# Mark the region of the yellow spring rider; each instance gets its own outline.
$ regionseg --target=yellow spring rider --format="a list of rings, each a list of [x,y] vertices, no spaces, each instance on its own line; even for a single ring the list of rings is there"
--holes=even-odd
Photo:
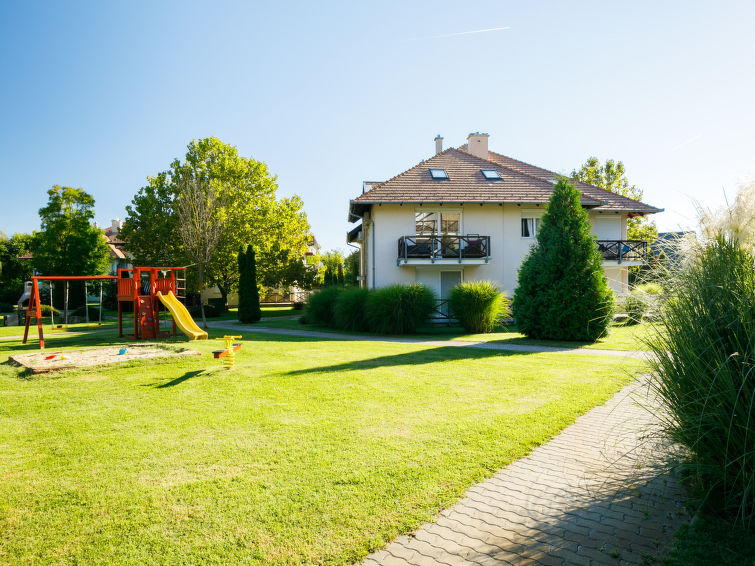
[[[216,339],[225,341],[225,349],[213,351],[213,357],[217,359],[223,359],[223,363],[226,369],[232,369],[234,366],[235,356],[235,352],[241,348],[242,344],[240,343],[235,343],[232,341],[242,339],[242,336],[231,336],[227,335]]]

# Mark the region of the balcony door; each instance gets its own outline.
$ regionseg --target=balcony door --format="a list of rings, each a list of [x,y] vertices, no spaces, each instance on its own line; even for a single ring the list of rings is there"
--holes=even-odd
[[[445,301],[448,299],[451,289],[462,282],[462,270],[450,270],[424,269],[418,268],[416,272],[416,281],[424,285],[432,290],[440,301]],[[447,317],[448,313],[447,303],[443,302],[440,309]]]
[[[461,211],[430,211],[420,210],[415,213],[415,228],[416,236],[444,236],[442,235],[456,236],[461,235]]]

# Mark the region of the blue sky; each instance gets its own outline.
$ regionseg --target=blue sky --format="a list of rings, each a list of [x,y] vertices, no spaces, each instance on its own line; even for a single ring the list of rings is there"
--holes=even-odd
[[[95,196],[98,223],[125,217],[125,206],[149,176],[166,169],[192,139],[214,135],[267,165],[278,178],[280,195],[300,194],[314,233],[324,248],[345,248],[347,201],[361,193],[361,181],[386,179],[433,155],[433,138],[440,132],[446,147],[462,145],[470,131],[488,131],[492,150],[566,174],[591,155],[624,160],[631,181],[645,190],[645,201],[668,211],[654,217],[662,231],[695,225],[693,201],[715,208],[734,195],[739,181],[755,176],[755,40],[751,31],[755,2],[433,2],[254,2],[81,2],[57,3],[3,2],[0,23],[0,194],[3,204],[0,227],[6,234],[37,229],[47,190],[54,184],[82,187]]]

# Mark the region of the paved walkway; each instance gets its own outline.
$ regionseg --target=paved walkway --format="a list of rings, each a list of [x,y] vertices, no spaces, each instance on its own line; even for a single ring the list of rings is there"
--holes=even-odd
[[[618,357],[629,357],[643,359],[647,358],[647,353],[642,351],[608,350],[585,348],[575,348],[517,344],[506,344],[498,342],[482,342],[451,340],[432,340],[409,337],[391,337],[375,335],[359,335],[343,333],[274,328],[254,325],[246,325],[221,321],[208,322],[209,328],[224,329],[254,333],[283,335],[324,339],[381,342],[404,343],[443,347],[467,347],[505,351],[535,353],[560,353]]]
[[[653,565],[667,552],[676,529],[689,519],[683,508],[684,493],[675,478],[663,470],[661,463],[663,451],[657,440],[646,438],[653,429],[653,418],[635,402],[649,403],[647,388],[636,382],[618,393],[604,405],[590,411],[546,444],[537,448],[528,456],[509,465],[492,478],[471,488],[457,505],[440,513],[434,522],[423,525],[413,534],[399,537],[382,550],[367,557],[362,566],[490,565],[497,564],[530,565]]]

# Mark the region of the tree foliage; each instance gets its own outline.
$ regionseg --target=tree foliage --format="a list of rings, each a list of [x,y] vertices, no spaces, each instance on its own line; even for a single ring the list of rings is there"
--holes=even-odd
[[[101,230],[93,225],[95,200],[81,188],[62,187],[57,185],[48,191],[49,200],[46,206],[39,210],[42,230],[35,235],[32,245],[33,263],[36,270],[45,275],[98,275],[106,272],[109,265],[109,250]]]
[[[178,232],[186,254],[198,267],[198,282],[200,295],[205,286],[205,272],[209,262],[215,257],[217,245],[223,236],[223,231],[227,226],[223,218],[225,208],[222,199],[209,181],[205,178],[197,178],[185,176],[179,181],[178,193],[175,202],[175,207],[178,220]],[[200,303],[200,309],[204,328],[207,328],[203,299]]]
[[[602,268],[602,258],[592,234],[587,212],[581,207],[579,191],[562,178],[556,185],[546,211],[541,220],[536,244],[522,263],[518,277],[518,286],[514,294],[513,313],[519,330],[528,336],[541,339],[593,341],[604,336],[613,312],[613,293],[607,285]]]
[[[29,280],[32,274],[32,265],[30,259],[20,259],[20,257],[31,251],[34,235],[17,233],[9,238],[0,239],[0,289],[10,297],[15,297],[14,301],[21,295],[24,281]],[[11,302],[5,297],[0,297],[0,302]]]
[[[238,255],[239,272],[240,276],[239,285],[239,298],[238,317],[240,322],[245,323],[251,323],[258,322],[261,318],[261,313],[259,293],[257,284],[255,252],[252,246],[246,246],[246,249],[241,249]]]
[[[602,188],[631,199],[641,201],[643,196],[643,190],[629,183],[623,162],[609,159],[603,164],[595,157],[589,157],[579,169],[571,171],[571,178]],[[627,237],[631,240],[644,240],[652,242],[657,238],[658,232],[654,222],[642,216],[631,218],[627,222]]]
[[[175,158],[168,170],[148,179],[148,184],[140,189],[126,208],[128,214],[122,233],[137,263],[188,263],[187,250],[178,236],[179,224],[176,208],[179,181],[183,178],[206,178],[224,205],[216,220],[224,224],[223,232],[212,258],[207,262],[206,275],[208,285],[217,285],[224,296],[238,285],[239,277],[237,266],[239,250],[248,243],[254,246],[257,253],[259,278],[271,286],[297,284],[290,279],[300,275],[295,264],[301,262],[310,240],[309,227],[301,199],[297,196],[277,200],[276,195],[277,183],[263,162],[239,155],[236,148],[213,137],[192,141],[188,146],[184,161]]]

